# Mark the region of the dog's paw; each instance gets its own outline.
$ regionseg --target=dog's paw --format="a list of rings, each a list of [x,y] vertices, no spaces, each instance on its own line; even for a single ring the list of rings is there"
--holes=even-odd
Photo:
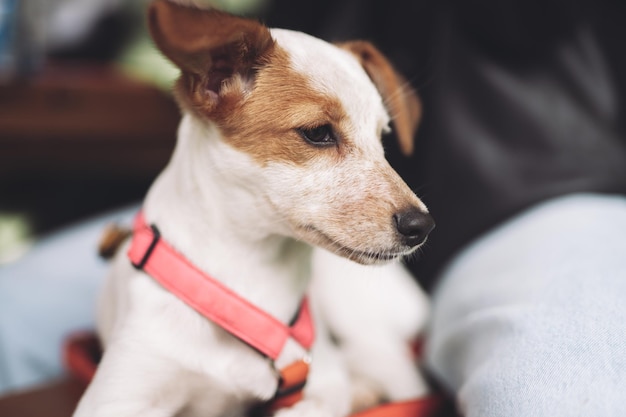
[[[245,393],[258,400],[266,401],[272,398],[276,391],[278,384],[276,373],[271,364],[267,361],[254,360],[246,361],[242,360],[232,365],[229,369],[230,382],[234,387],[236,392]]]

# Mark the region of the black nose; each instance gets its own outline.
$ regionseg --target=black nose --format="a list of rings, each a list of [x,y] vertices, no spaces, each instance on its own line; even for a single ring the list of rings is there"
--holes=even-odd
[[[428,235],[435,226],[434,220],[430,214],[416,208],[411,208],[411,209],[394,214],[393,218],[395,223],[396,228],[405,244],[412,247],[416,246],[424,242]]]

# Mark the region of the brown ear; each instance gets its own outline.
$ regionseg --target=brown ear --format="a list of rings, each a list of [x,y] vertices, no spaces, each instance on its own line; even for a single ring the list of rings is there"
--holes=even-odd
[[[417,96],[402,76],[397,73],[383,54],[370,43],[365,41],[348,41],[337,45],[353,53],[359,60],[381,95],[394,123],[401,150],[407,156],[413,153],[413,141],[422,113],[421,103]]]
[[[167,0],[156,0],[150,6],[148,12],[148,22],[151,35],[160,51],[182,70],[183,78],[188,77],[190,93],[203,95],[204,107],[214,107],[220,99],[220,93],[226,82],[237,74],[246,81],[253,76],[254,69],[273,48],[274,42],[268,29],[257,21],[242,18],[212,9],[206,10],[193,7],[183,6]]]

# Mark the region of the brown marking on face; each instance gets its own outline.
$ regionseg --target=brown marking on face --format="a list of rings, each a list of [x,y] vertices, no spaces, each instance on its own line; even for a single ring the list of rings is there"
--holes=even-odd
[[[182,77],[177,87],[179,100],[197,114],[214,122],[220,129],[226,142],[249,155],[262,166],[270,162],[282,162],[303,165],[324,155],[328,157],[337,157],[350,149],[348,118],[339,100],[331,95],[318,92],[311,87],[306,75],[298,72],[291,68],[288,53],[276,44],[267,57],[266,63],[255,71],[254,84],[250,89],[239,77],[235,77],[223,86],[220,96],[220,106],[204,112],[201,97],[190,97],[197,89],[184,83],[194,82]],[[311,144],[301,137],[297,129],[318,127],[326,124],[331,125],[339,140],[337,146],[319,147]]]
[[[314,91],[305,75],[290,68],[289,54],[277,45],[266,27],[258,22],[223,13],[214,9],[206,10],[183,6],[166,0],[155,0],[148,10],[148,21],[151,34],[159,50],[181,69],[181,75],[174,89],[177,100],[184,110],[215,123],[221,130],[227,142],[251,156],[262,165],[272,161],[279,161],[302,164],[322,155],[339,155],[350,148],[346,114],[339,100],[330,94]],[[332,125],[341,140],[337,147],[321,148],[306,142],[297,132],[297,128],[314,128],[326,124]]]

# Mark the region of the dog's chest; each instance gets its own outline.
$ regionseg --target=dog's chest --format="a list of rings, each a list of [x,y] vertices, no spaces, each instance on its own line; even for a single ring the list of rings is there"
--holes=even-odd
[[[124,273],[113,274],[110,278],[116,283],[108,289],[116,289],[115,294],[109,294],[109,299],[115,299],[122,311],[115,308],[113,303],[105,303],[108,307],[118,311],[121,325],[108,327],[117,333],[132,334],[132,340],[142,340],[142,345],[138,347],[148,355],[163,358],[163,372],[172,372],[171,390],[182,391],[190,400],[182,416],[209,415],[209,411],[215,412],[225,400],[223,415],[230,415],[234,405],[243,402],[245,408],[255,402],[268,400],[274,395],[278,382],[276,372],[267,359],[215,324],[203,317],[175,296],[164,289],[148,276],[133,270],[124,263]],[[273,275],[263,276],[257,271],[256,279],[277,280],[283,276],[278,273],[303,273],[302,265],[282,270],[275,268]],[[265,301],[281,302],[274,297],[285,296],[281,287],[267,293]],[[302,359],[303,352],[294,350],[292,345],[287,360]],[[295,305],[288,308],[290,317],[296,309]]]

